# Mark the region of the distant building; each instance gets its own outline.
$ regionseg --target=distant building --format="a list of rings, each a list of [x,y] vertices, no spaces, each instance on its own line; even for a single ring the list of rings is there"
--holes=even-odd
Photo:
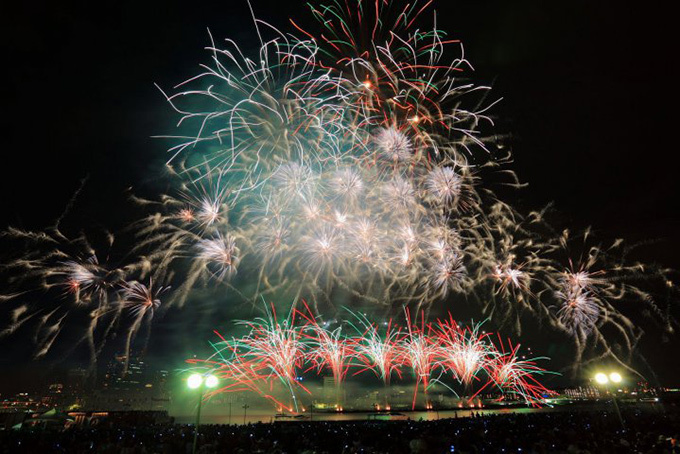
[[[53,383],[48,386],[47,392],[41,399],[42,404],[49,407],[54,407],[63,405],[65,400],[64,384],[60,383]]]
[[[600,389],[594,386],[589,385],[585,386],[580,386],[576,388],[568,388],[564,389],[562,393],[563,395],[572,399],[579,399],[584,400],[597,399],[601,397]]]
[[[129,360],[125,354],[114,356],[107,366],[100,388],[88,394],[83,407],[86,410],[126,411],[131,410],[147,410],[163,411],[168,409],[170,400],[167,388],[167,382],[169,374],[167,370],[152,370],[142,357],[130,355]]]
[[[77,367],[68,370],[65,383],[67,384],[64,390],[71,393],[80,394],[86,389],[87,381],[90,376],[90,372],[88,369]]]

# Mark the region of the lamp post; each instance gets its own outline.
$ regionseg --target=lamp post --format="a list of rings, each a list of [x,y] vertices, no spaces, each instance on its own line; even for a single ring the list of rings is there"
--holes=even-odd
[[[612,372],[608,375],[604,373],[600,372],[595,375],[594,378],[597,383],[603,386],[606,392],[610,392],[609,387],[609,383],[613,383],[616,385],[622,381],[622,376],[617,372]],[[612,401],[621,426],[625,429],[624,422],[620,411],[616,397],[616,389],[612,394]]]
[[[192,453],[195,454],[196,452],[198,432],[199,429],[201,412],[203,397],[204,399],[205,388],[216,388],[219,382],[217,377],[211,374],[202,375],[198,373],[194,373],[187,379],[187,385],[191,390],[199,389],[199,396],[193,442]]]
[[[231,425],[232,413],[232,396],[230,393],[229,402],[229,417],[228,421],[229,425]]]
[[[246,419],[247,409],[251,407],[247,404],[245,404],[241,407],[244,409],[244,420],[243,424],[245,425],[246,423]]]

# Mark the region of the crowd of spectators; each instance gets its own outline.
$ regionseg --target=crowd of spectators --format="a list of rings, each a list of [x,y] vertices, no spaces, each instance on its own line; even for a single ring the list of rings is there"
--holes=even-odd
[[[243,425],[201,425],[197,452],[202,453],[340,454],[363,453],[415,454],[434,453],[679,453],[680,413],[676,411],[649,411],[631,410],[624,413],[625,429],[613,413],[584,411],[568,412],[517,413],[424,421],[407,420],[397,421],[278,422]],[[29,453],[80,453],[91,452],[116,454],[191,453],[194,429],[191,425],[166,425],[78,427],[56,431],[36,429],[0,432],[0,453],[24,452]]]

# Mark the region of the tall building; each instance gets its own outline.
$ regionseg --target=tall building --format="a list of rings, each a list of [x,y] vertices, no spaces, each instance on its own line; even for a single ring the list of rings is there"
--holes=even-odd
[[[108,363],[100,388],[89,395],[84,407],[89,410],[167,410],[169,406],[169,396],[167,388],[168,370],[153,370],[141,356],[130,355],[129,361],[127,355],[121,354],[116,356]]]
[[[128,355],[115,355],[108,365],[104,376],[103,387],[108,390],[125,391],[134,390],[144,388],[149,380],[147,372],[147,366],[143,360],[139,357],[130,355],[128,362]]]

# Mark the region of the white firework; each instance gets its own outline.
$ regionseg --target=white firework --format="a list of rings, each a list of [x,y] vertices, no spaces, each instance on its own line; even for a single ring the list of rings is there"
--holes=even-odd
[[[97,276],[83,264],[73,261],[68,261],[64,263],[65,270],[64,271],[67,280],[66,284],[69,290],[75,293],[79,293],[87,290],[97,282]]]
[[[396,163],[401,162],[408,162],[413,158],[414,154],[413,146],[411,140],[403,133],[392,126],[387,128],[380,128],[378,132],[374,137],[374,142],[383,158]]]
[[[387,211],[393,211],[395,210],[400,211],[406,210],[415,206],[417,202],[415,196],[415,191],[411,182],[401,177],[395,177],[386,182],[382,186],[382,195]]]
[[[281,165],[274,173],[272,178],[276,186],[284,200],[291,199],[300,199],[304,200],[312,195],[317,177],[313,171],[308,166],[295,162],[290,162]]]
[[[154,290],[152,281],[147,286],[137,281],[132,281],[124,283],[121,298],[121,302],[124,307],[129,309],[130,313],[138,317],[142,318],[146,315],[152,316],[155,310],[162,304],[159,296],[167,289],[163,287]]]
[[[362,263],[376,265],[380,254],[379,250],[382,242],[378,235],[378,229],[374,222],[366,218],[361,218],[353,224],[350,232],[351,248],[354,259]]]
[[[67,292],[73,294],[76,302],[89,302],[94,298],[105,294],[108,284],[105,278],[106,270],[99,265],[96,255],[92,255],[84,261],[69,260],[60,264],[54,272],[55,275],[63,276],[66,281],[60,284],[65,287]]]
[[[402,267],[406,267],[412,264],[415,258],[415,253],[414,249],[407,244],[403,244],[399,249],[397,249],[393,256],[395,262],[399,264]]]
[[[322,269],[328,267],[333,267],[333,264],[339,259],[341,245],[340,241],[340,237],[336,229],[329,227],[323,227],[307,237],[306,237],[303,245],[304,251],[307,261],[307,265],[311,268]]]
[[[429,254],[439,260],[443,260],[450,255],[458,250],[461,244],[459,235],[456,230],[445,225],[429,226],[425,231],[425,237],[427,240],[425,247]]]
[[[514,268],[509,265],[497,265],[494,270],[492,276],[499,284],[499,291],[514,289],[516,290],[528,288],[530,280],[531,280],[529,274],[518,268]]]
[[[451,290],[460,291],[466,274],[466,268],[464,267],[461,255],[455,252],[450,252],[443,258],[434,262],[431,266],[431,271],[430,285],[436,290],[444,295],[448,294]]]
[[[301,207],[301,211],[303,219],[309,222],[316,221],[321,217],[322,212],[321,208],[315,200],[311,199],[309,200],[305,200]]]
[[[343,230],[348,227],[349,217],[348,213],[343,211],[335,210],[332,217],[334,226],[339,230]]]
[[[589,292],[580,290],[575,292],[569,290],[556,292],[556,296],[560,301],[560,305],[557,311],[557,317],[560,323],[570,332],[586,335],[592,331],[600,318],[600,308],[596,298],[593,297]]]
[[[197,213],[197,218],[206,226],[211,226],[220,219],[221,209],[221,205],[219,200],[213,200],[206,198],[201,201],[199,210]]]
[[[211,271],[217,278],[229,277],[236,273],[240,260],[240,251],[236,244],[236,240],[232,235],[228,234],[224,236],[218,233],[215,237],[208,239],[203,239],[198,242],[197,246],[199,259],[204,260]]]
[[[446,206],[452,206],[459,198],[461,193],[462,183],[461,177],[456,173],[452,167],[436,167],[428,173],[426,180],[426,185],[428,192],[437,203]]]
[[[362,217],[352,224],[352,233],[355,238],[359,241],[369,243],[373,243],[377,241],[378,229],[376,225],[372,220],[368,218]]]
[[[590,290],[595,281],[591,274],[585,271],[572,272],[570,271],[565,271],[563,276],[559,282],[567,292],[576,293],[582,291],[586,291]]]
[[[346,168],[335,171],[329,179],[328,186],[332,193],[346,202],[349,203],[356,201],[363,192],[364,188],[364,184],[360,174],[354,168]]]
[[[416,230],[412,224],[408,223],[402,223],[397,230],[397,236],[402,242],[410,247],[416,244],[418,240]]]
[[[290,230],[287,222],[283,221],[275,222],[265,223],[258,232],[255,238],[256,252],[260,254],[267,259],[271,259],[276,257],[283,253],[287,248],[290,235]]]

